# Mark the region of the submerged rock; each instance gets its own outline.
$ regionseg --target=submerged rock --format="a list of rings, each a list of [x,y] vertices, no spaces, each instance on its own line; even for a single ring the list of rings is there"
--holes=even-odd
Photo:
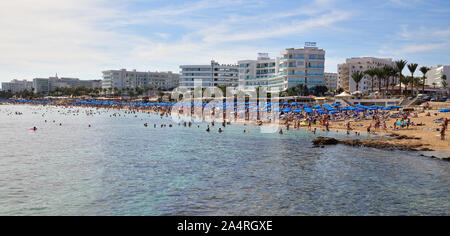
[[[401,138],[389,139],[377,139],[361,140],[357,139],[353,140],[338,140],[333,138],[323,137],[318,137],[312,141],[315,146],[334,145],[339,144],[343,144],[348,146],[357,147],[367,147],[379,149],[392,150],[415,151],[432,151],[432,150],[423,146],[423,144],[415,142],[402,142],[402,140],[416,139],[416,138],[397,136]]]
[[[317,138],[312,141],[315,146],[334,145],[335,145],[339,143],[339,141],[337,139],[325,137],[319,137]]]

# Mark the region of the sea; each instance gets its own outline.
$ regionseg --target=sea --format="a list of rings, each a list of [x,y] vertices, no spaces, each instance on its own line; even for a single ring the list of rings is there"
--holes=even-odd
[[[341,145],[318,148],[313,146],[311,142],[317,136],[352,138],[343,133],[317,131],[316,136],[306,130],[284,130],[284,134],[260,132],[259,127],[241,124],[230,125],[224,128],[219,123],[211,127],[211,132],[206,132],[207,123],[194,123],[191,127],[178,124],[169,117],[145,113],[128,114],[124,111],[86,108],[67,108],[21,105],[0,105],[0,215],[101,215],[200,216],[209,215],[244,216],[349,215],[450,215],[450,162],[422,156],[416,152],[397,151],[350,147]],[[217,132],[219,127],[223,129],[222,133]]]

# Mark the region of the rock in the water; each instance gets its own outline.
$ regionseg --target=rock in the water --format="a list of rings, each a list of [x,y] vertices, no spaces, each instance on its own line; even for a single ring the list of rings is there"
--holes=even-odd
[[[314,145],[318,146],[329,145],[334,145],[338,144],[339,141],[337,139],[324,137],[319,137],[317,138],[312,141]]]

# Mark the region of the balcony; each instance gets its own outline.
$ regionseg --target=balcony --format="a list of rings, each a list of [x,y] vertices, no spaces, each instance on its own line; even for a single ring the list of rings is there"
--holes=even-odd
[[[309,66],[307,68],[318,69],[322,69],[325,67],[323,66]]]

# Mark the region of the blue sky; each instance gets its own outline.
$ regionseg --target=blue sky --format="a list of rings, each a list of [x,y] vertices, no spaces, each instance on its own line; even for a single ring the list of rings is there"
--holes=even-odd
[[[234,63],[238,60],[255,58],[258,52],[269,52],[271,57],[277,57],[282,49],[290,47],[302,47],[305,41],[316,41],[319,47],[326,50],[326,71],[336,72],[338,63],[343,63],[346,58],[365,56],[390,57],[429,66],[450,63],[450,0],[373,0],[361,1],[339,0],[271,0],[204,0],[188,1],[174,0],[168,1],[154,0],[18,0],[0,2],[0,52],[0,81],[8,81],[12,79],[31,79],[37,77],[47,77],[55,74],[84,79],[100,79],[102,70],[126,68],[147,71],[179,71],[180,64],[205,64],[214,59],[222,63]]]

